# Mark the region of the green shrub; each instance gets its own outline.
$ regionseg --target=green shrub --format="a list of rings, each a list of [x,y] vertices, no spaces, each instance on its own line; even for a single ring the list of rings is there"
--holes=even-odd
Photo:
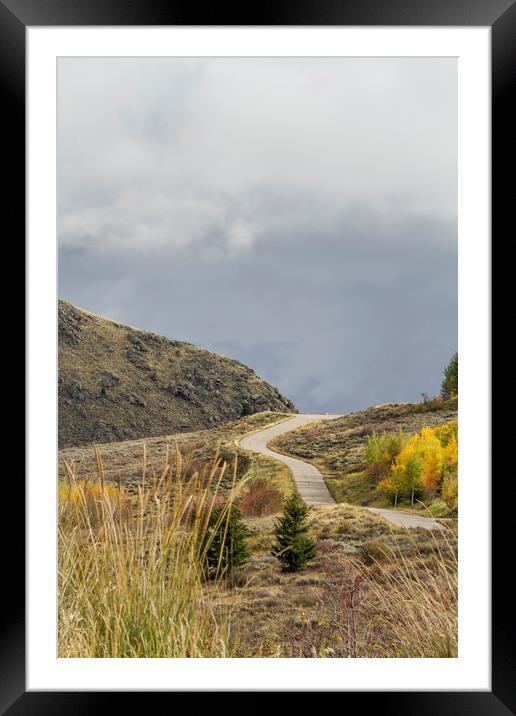
[[[443,479],[441,494],[443,500],[451,513],[456,513],[458,509],[458,475],[456,471],[454,472],[450,471]]]
[[[396,432],[385,432],[381,433],[373,432],[370,436],[366,445],[364,457],[367,466],[366,471],[367,475],[374,483],[378,483],[381,479],[387,475],[400,452],[406,443],[410,436],[400,430]]]
[[[438,497],[437,499],[433,500],[429,508],[430,514],[434,517],[444,517],[448,516],[452,510],[449,505],[445,504],[447,503]]]

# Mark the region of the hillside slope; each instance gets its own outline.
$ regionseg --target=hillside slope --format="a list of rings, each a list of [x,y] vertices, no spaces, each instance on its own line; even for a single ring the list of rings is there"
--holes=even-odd
[[[58,302],[59,361],[59,447],[125,440],[207,428],[262,411],[297,412],[290,401],[243,364],[181,341],[177,341],[126,326],[79,309],[63,300]]]
[[[312,424],[281,436],[272,441],[272,446],[285,453],[312,463],[326,474],[353,472],[364,468],[364,453],[368,438],[374,432],[387,432],[400,430],[411,433],[417,432],[424,427],[436,427],[458,417],[458,400],[454,398],[444,402],[419,403],[383,404],[346,414],[336,419]]]

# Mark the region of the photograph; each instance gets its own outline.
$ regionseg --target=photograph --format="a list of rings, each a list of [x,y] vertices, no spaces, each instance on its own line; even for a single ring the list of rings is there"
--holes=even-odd
[[[57,656],[61,659],[459,659],[458,598],[459,471],[458,282],[458,58],[454,56],[343,56],[59,56],[56,61],[58,426],[57,487]]]
[[[512,516],[507,471],[494,468],[500,431],[492,426],[492,398],[504,394],[492,389],[494,299],[510,282],[492,280],[495,254],[511,234],[513,131],[516,0],[355,0],[198,8],[180,1],[0,0],[0,69],[7,179],[4,197],[11,249],[22,248],[25,274],[24,318],[25,374],[25,476],[9,481],[10,546],[3,554],[7,604],[0,620],[0,713],[9,716],[101,713],[124,700],[175,699],[175,694],[335,692],[349,705],[403,716],[516,715],[512,593],[507,584]]]

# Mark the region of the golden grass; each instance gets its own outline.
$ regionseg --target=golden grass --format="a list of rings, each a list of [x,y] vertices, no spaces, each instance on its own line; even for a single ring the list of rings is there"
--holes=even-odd
[[[374,612],[377,631],[385,635],[382,643],[376,644],[376,656],[411,658],[452,658],[458,656],[458,566],[452,531],[446,530],[439,541],[432,533],[435,550],[431,559],[417,547],[409,558],[398,548],[386,549],[385,559],[375,561],[374,579],[369,584],[369,608]]]
[[[210,516],[217,499],[217,490],[226,470],[226,465],[215,459],[208,474],[194,474],[186,483],[182,478],[181,457],[178,452],[175,457],[175,471],[167,461],[162,472],[151,481],[142,481],[130,510],[119,509],[128,499],[120,485],[116,487],[105,485],[100,459],[98,483],[94,485],[75,480],[73,469],[67,465],[68,483],[59,485],[59,583],[58,648],[60,657],[128,658],[143,657],[226,657],[228,653],[231,609],[218,610],[216,615],[211,606],[217,585],[205,585],[202,575],[202,562],[210,540],[206,538]],[[237,491],[236,486],[220,515],[221,522],[228,517],[231,503]]]

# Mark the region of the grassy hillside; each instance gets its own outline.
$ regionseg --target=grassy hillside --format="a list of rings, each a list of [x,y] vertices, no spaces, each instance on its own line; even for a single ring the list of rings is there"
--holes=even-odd
[[[272,446],[281,451],[311,462],[326,474],[356,471],[364,465],[364,452],[368,437],[374,432],[387,432],[401,430],[408,432],[416,432],[423,427],[442,425],[457,416],[457,399],[446,401],[435,400],[429,403],[407,404],[384,404],[347,414],[337,419],[317,422],[280,436],[273,441]]]
[[[290,401],[243,364],[180,341],[173,340],[126,326],[81,310],[60,299],[58,307],[59,351],[59,447],[127,440],[209,428],[263,411],[297,412]]]
[[[143,483],[152,481],[155,475],[159,475],[165,463],[175,462],[176,450],[181,453],[183,474],[186,480],[195,472],[208,468],[216,453],[228,466],[221,490],[227,489],[232,481],[232,469],[236,459],[238,479],[244,476],[265,478],[285,494],[289,494],[293,487],[293,482],[288,468],[280,462],[238,448],[235,441],[249,433],[288,418],[288,414],[263,412],[210,429],[96,445],[103,464],[104,476],[107,482],[116,483],[120,479],[124,488],[132,493]],[[59,479],[66,479],[65,462],[72,466],[77,479],[95,480],[98,469],[96,452],[92,445],[60,449],[59,454]]]

